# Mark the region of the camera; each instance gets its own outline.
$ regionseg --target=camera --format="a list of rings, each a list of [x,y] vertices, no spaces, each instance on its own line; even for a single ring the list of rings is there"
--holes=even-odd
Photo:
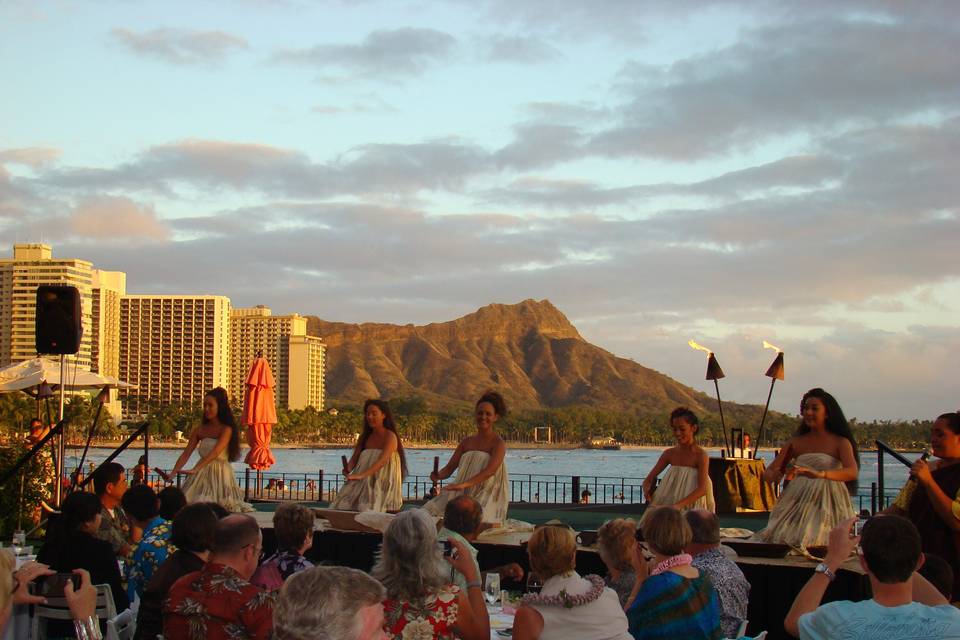
[[[454,557],[455,551],[452,542],[449,540],[438,541],[438,544],[442,553],[445,557]]]
[[[64,588],[68,582],[72,582],[74,591],[80,588],[80,575],[72,573],[58,573],[47,577],[41,582],[40,589],[40,595],[51,597],[64,597]]]
[[[867,519],[859,518],[855,521],[852,531],[852,537],[858,537],[862,535],[863,526],[867,521]]]

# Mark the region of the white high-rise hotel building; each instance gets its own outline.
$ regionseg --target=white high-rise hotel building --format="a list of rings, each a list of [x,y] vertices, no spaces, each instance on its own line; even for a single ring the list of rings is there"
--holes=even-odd
[[[295,409],[311,406],[322,410],[324,399],[324,345],[319,338],[306,335],[306,318],[298,315],[274,316],[264,307],[234,310],[225,296],[181,295],[127,295],[125,273],[95,269],[90,262],[76,259],[54,259],[49,244],[15,244],[13,258],[0,259],[0,367],[35,357],[35,315],[36,287],[44,283],[76,286],[81,294],[83,336],[78,354],[67,357],[71,365],[119,378],[138,386],[120,394],[124,416],[141,415],[162,404],[199,402],[205,390],[221,385],[231,392],[233,406],[240,410],[245,376],[255,353],[263,350],[277,378],[277,406]],[[120,410],[115,404],[109,408],[116,417]]]

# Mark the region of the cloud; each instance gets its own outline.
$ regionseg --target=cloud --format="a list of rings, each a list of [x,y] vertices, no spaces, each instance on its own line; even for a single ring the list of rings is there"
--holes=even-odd
[[[43,147],[32,147],[28,148],[24,148],[0,150],[0,165],[7,163],[12,164],[19,164],[35,168],[43,166],[53,162],[59,158],[62,152],[58,149]]]
[[[934,25],[850,19],[783,24],[748,30],[736,44],[660,67],[631,63],[622,71],[619,90],[627,97],[618,110],[619,124],[597,132],[590,145],[594,153],[612,156],[638,156],[691,160],[752,148],[769,139],[781,139],[799,132],[842,132],[845,128],[888,123],[913,114],[955,109],[960,92],[960,68],[952,54],[960,40],[955,24]]]
[[[244,38],[222,31],[210,31],[164,28],[141,32],[123,28],[113,28],[110,33],[113,40],[133,53],[145,57],[152,58],[179,65],[190,65],[219,63],[231,52],[248,49],[249,45]]]
[[[319,45],[303,49],[287,49],[277,52],[273,57],[273,61],[307,66],[318,69],[337,68],[357,75],[392,79],[401,76],[411,76],[421,74],[429,67],[447,60],[456,51],[458,41],[448,33],[432,29],[406,27],[392,30],[383,29],[370,32],[360,44]]]
[[[564,57],[560,50],[540,38],[525,36],[511,36],[499,35],[490,37],[480,45],[488,62],[499,62],[523,64],[536,64],[558,60]]]
[[[103,196],[98,198],[83,201],[75,209],[69,219],[70,228],[73,233],[80,237],[102,240],[119,240],[164,241],[169,239],[169,231],[165,224],[160,221],[152,208],[140,205],[128,198]]]
[[[522,170],[545,166],[551,166],[559,162],[580,156],[584,136],[580,129],[574,126],[542,124],[524,124],[515,128],[515,140],[495,153],[495,159],[500,165]]]

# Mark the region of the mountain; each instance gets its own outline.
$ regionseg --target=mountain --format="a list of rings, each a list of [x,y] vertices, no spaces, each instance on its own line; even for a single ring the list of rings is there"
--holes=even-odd
[[[371,323],[353,324],[326,321],[308,316],[308,334],[322,337],[327,345],[326,390],[332,401],[359,402],[372,397],[423,397],[433,408],[471,403],[488,388],[502,392],[510,406],[528,408],[584,405],[618,410],[665,411],[682,404],[696,411],[716,411],[716,402],[707,396],[647,367],[615,355],[584,340],[567,318],[549,300],[526,300],[514,305],[491,304],[455,320],[419,326]]]

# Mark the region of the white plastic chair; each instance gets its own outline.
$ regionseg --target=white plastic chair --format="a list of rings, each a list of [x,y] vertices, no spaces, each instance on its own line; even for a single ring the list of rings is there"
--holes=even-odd
[[[136,619],[133,610],[128,608],[113,618],[108,619],[106,623],[107,631],[106,636],[106,640],[132,640],[134,636],[136,627]]]
[[[56,620],[71,621],[72,617],[65,597],[48,597],[45,605],[36,605],[33,617],[31,639],[36,640],[47,640],[47,620]],[[94,585],[97,593],[95,616],[99,619],[109,620],[117,616],[111,589],[108,584]]]

